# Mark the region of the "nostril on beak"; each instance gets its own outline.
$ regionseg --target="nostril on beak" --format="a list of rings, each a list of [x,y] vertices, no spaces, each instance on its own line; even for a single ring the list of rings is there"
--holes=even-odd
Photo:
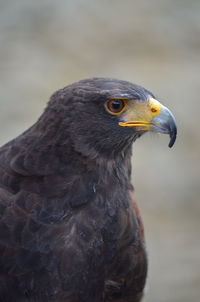
[[[152,106],[151,111],[152,113],[156,113],[157,111],[157,109],[153,107]]]

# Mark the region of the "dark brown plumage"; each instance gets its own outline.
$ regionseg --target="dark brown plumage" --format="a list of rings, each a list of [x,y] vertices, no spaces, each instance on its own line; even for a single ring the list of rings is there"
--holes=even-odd
[[[142,296],[147,270],[147,264],[144,240],[143,228],[138,209],[133,197],[133,188],[131,184],[131,144],[146,131],[156,131],[170,134],[172,146],[176,136],[176,128],[174,119],[171,113],[156,101],[150,92],[139,86],[127,82],[112,79],[94,78],[75,83],[56,92],[51,98],[46,109],[40,118],[31,128],[15,139],[0,148],[0,301],[11,302],[101,302],[105,301],[128,302],[139,302]]]

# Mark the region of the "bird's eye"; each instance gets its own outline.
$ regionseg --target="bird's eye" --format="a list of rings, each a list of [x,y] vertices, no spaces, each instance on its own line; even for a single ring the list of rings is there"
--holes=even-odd
[[[126,103],[124,99],[111,99],[106,102],[105,107],[108,112],[112,114],[117,115],[124,111],[125,107],[126,107]]]

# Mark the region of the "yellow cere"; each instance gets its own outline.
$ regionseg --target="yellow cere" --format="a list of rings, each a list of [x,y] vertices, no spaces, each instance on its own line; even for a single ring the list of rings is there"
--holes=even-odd
[[[134,127],[132,126],[138,127],[142,127],[147,130],[150,128],[150,124],[153,117],[159,114],[162,106],[158,101],[151,97],[150,97],[147,102],[146,104],[138,102],[137,102],[133,104],[129,104],[128,109],[124,114],[123,117],[124,121],[117,123],[121,126]]]
[[[153,98],[149,98],[148,103],[148,105],[151,111],[152,116],[156,116],[158,113],[159,115],[159,113],[161,109],[161,105],[157,100]]]

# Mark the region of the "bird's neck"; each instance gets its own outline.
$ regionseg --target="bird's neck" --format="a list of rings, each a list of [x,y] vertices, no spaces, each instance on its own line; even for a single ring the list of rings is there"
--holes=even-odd
[[[93,159],[82,154],[74,149],[72,144],[68,141],[61,145],[59,141],[53,139],[49,136],[32,136],[32,129],[20,137],[16,142],[14,141],[5,148],[5,152],[7,152],[7,164],[14,173],[11,187],[13,191],[17,193],[19,189],[38,194],[43,198],[54,201],[59,200],[60,205],[68,200],[72,207],[82,205],[91,201],[98,203],[112,201],[116,206],[119,205],[127,206],[129,197],[128,196],[129,192],[132,188],[130,179],[131,177],[131,147],[124,150],[109,157],[105,157],[100,154],[97,158]],[[16,175],[18,175],[18,182],[16,186]]]
[[[71,168],[71,174],[66,173],[66,177],[70,180],[71,192],[76,192],[81,194],[80,198],[73,194],[70,198],[69,197],[72,206],[78,206],[88,202],[88,201],[93,200],[93,202],[102,204],[105,203],[114,202],[116,207],[122,205],[126,207],[128,204],[129,196],[129,192],[134,189],[131,184],[131,150],[126,154],[120,154],[116,157],[112,159],[110,158],[100,158],[93,160],[79,156],[76,162],[71,162],[67,169]]]
[[[53,182],[54,175],[60,175],[60,177],[65,178],[66,182],[85,185],[90,178],[94,181],[91,185],[94,191],[99,187],[103,188],[105,185],[113,188],[117,186],[128,189],[130,187],[131,167],[131,145],[126,146],[119,151],[113,149],[111,154],[102,154],[99,152],[95,158],[91,156],[87,156],[87,152],[83,153],[75,148],[74,143],[67,130],[63,131],[61,123],[58,121],[58,127],[55,127],[55,115],[49,115],[47,121],[45,120],[45,116],[42,116],[38,122],[15,141],[13,143],[12,147],[9,152],[11,157],[13,158],[13,154],[16,154],[12,162],[12,169],[16,172],[25,176],[39,176],[51,177]],[[48,128],[44,129],[44,125],[48,125]]]

